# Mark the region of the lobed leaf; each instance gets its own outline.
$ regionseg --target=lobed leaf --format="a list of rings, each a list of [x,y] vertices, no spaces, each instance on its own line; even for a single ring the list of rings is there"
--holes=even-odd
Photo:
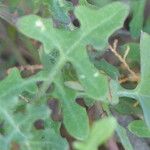
[[[57,77],[57,81],[55,82],[56,86],[55,88],[54,96],[60,100],[62,106],[63,118],[63,122],[67,130],[70,134],[71,135],[76,138],[80,140],[82,140],[86,138],[88,134],[89,130],[89,123],[87,114],[85,108],[84,108],[77,104],[75,100],[76,96],[75,92],[70,89],[63,86],[62,82],[60,77]]]
[[[63,121],[65,126],[71,135],[78,139],[84,139],[87,137],[89,129],[89,124],[87,116],[85,109],[78,105],[75,101],[76,95],[75,91],[72,91],[63,86],[64,83],[61,84],[57,82],[57,76],[64,65],[68,61],[72,63],[75,68],[80,82],[87,96],[98,100],[102,97],[106,96],[108,89],[108,85],[106,76],[105,76],[98,71],[90,61],[86,51],[86,45],[91,43],[94,47],[102,49],[107,46],[109,36],[118,29],[122,27],[124,20],[128,13],[128,7],[121,3],[117,2],[109,5],[99,10],[92,9],[82,6],[77,7],[75,12],[81,24],[80,28],[73,31],[70,31],[66,29],[57,29],[53,27],[53,22],[49,19],[43,19],[37,16],[33,15],[23,17],[18,20],[17,25],[19,31],[31,38],[42,42],[44,49],[45,53],[50,56],[50,60],[53,64],[46,74],[42,74],[42,73],[26,79],[21,78],[19,71],[15,68],[10,74],[10,75],[0,82],[0,103],[1,105],[0,110],[2,119],[6,122],[5,129],[6,127],[6,136],[1,136],[0,141],[5,143],[3,147],[4,150],[9,148],[14,139],[17,143],[24,142],[26,149],[30,149],[33,145],[28,141],[33,140],[36,133],[32,135],[30,132],[33,126],[33,122],[40,117],[45,116],[43,119],[48,120],[48,115],[47,108],[43,107],[34,109],[35,107],[34,101],[32,107],[25,106],[25,111],[26,115],[24,116],[22,112],[18,113],[14,111],[16,108],[19,101],[19,95],[25,91],[33,93],[37,93],[37,88],[35,83],[38,81],[46,81],[46,82],[50,79],[49,84],[53,81],[56,85],[58,98],[60,99],[62,104],[62,108],[64,115]],[[8,100],[8,106],[3,103],[7,102],[3,100]],[[90,17],[87,17],[83,14],[86,14]],[[35,109],[39,110],[40,114]],[[48,144],[50,149],[51,145]],[[106,19],[106,13],[108,17]],[[41,140],[41,146],[43,145]],[[39,149],[43,149],[40,146]]]
[[[0,82],[0,100],[1,100],[17,96],[23,92],[23,91],[27,91],[33,93],[37,92],[37,88],[35,84],[34,85],[33,81],[24,79],[21,78],[19,70],[18,71],[15,67],[6,78]]]
[[[103,48],[107,45],[107,41],[110,35],[119,28],[122,27],[124,20],[128,13],[128,7],[121,3],[117,2],[109,5],[99,10],[92,10],[84,6],[78,6],[75,12],[77,16],[81,23],[81,27],[71,32],[71,31],[64,29],[57,29],[53,27],[51,20],[47,19],[43,19],[37,16],[32,15],[23,17],[18,20],[17,25],[19,30],[24,34],[32,38],[40,41],[43,43],[45,52],[48,53],[57,48],[60,52],[60,58],[54,68],[50,73],[49,77],[50,77],[52,81],[57,73],[68,60],[75,66],[78,76],[79,80],[84,88],[87,95],[93,98],[98,99],[103,96],[107,93],[107,82],[106,77],[97,72],[93,65],[89,62],[89,59],[85,51],[86,44],[92,44],[96,47]],[[82,77],[86,76],[86,80],[81,78]],[[104,84],[104,87],[99,86]],[[84,16],[85,13],[88,17]],[[106,13],[108,17],[106,19]]]

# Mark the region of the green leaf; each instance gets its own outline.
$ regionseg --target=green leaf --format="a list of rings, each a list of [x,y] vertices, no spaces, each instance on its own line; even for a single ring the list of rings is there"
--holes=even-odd
[[[109,76],[113,79],[115,79],[119,76],[120,76],[118,69],[114,66],[108,63],[106,60],[102,59],[103,60],[98,61],[100,62],[96,61],[98,62],[94,61],[96,62],[94,63],[97,69],[98,68],[100,70],[102,70]]]
[[[33,104],[27,104],[29,105],[25,108],[24,112],[12,112],[4,108],[0,110],[4,123],[4,135],[0,134],[0,143],[4,143],[0,146],[1,149],[5,150],[9,150],[13,142],[15,142],[19,145],[21,150],[29,150],[37,148],[40,150],[42,150],[44,146],[45,148],[46,149],[59,149],[60,145],[58,143],[58,139],[60,143],[62,148],[62,149],[67,150],[68,145],[66,141],[60,137],[58,132],[54,131],[54,129],[52,129],[54,124],[53,123],[49,118],[50,112],[47,106],[45,105],[41,105],[39,106],[32,103]],[[44,127],[47,129],[42,129],[42,131],[36,130],[34,127],[34,122],[39,119],[42,119],[44,123]],[[48,126],[45,122],[49,122]],[[49,141],[52,140],[53,142]]]
[[[56,86],[55,89],[56,87],[55,93],[54,91],[54,96],[59,99],[62,105],[63,118],[63,122],[66,128],[69,133],[69,134],[78,139],[81,140],[85,139],[87,137],[89,130],[89,126],[88,117],[85,108],[82,107],[76,103],[75,99],[76,97],[75,92],[68,88],[64,87],[61,80],[59,78],[61,77],[57,77],[57,82],[55,82]]]
[[[119,114],[126,115],[132,115],[130,114],[135,115],[142,114],[142,109],[138,106],[135,107],[134,105],[136,102],[136,101],[130,98],[124,97],[120,98],[120,99],[119,103],[115,106],[113,106],[113,110],[114,108]]]
[[[38,131],[34,129],[34,122],[39,119],[42,119],[45,123],[49,122],[50,126],[45,124],[46,128],[50,130],[53,128],[53,130],[59,127],[56,123],[56,125],[49,119],[50,112],[49,108],[46,105],[42,104],[40,106],[34,101],[30,101],[30,103],[27,103],[25,99],[27,98],[21,95],[24,91],[34,94],[37,92],[36,82],[41,80],[41,79],[35,76],[33,76],[27,79],[23,79],[20,75],[19,71],[15,68],[14,68],[6,78],[0,82],[0,117],[1,121],[0,123],[3,123],[2,129],[4,130],[4,134],[0,134],[0,143],[4,143],[0,145],[0,149],[5,150],[9,150],[13,142],[19,144],[21,150],[25,150],[23,149],[29,150],[33,148],[33,144],[34,145],[38,144],[32,141],[36,136],[37,132]],[[58,136],[58,131],[55,131],[55,134],[49,136],[45,141],[45,142],[51,139],[53,139],[54,143],[58,143],[58,139],[61,144],[62,148],[62,149],[66,150],[68,146],[67,141]],[[60,149],[55,145],[51,143],[46,145],[47,149]],[[39,144],[38,149],[41,150],[43,149],[43,142],[40,138],[37,143]],[[54,135],[55,135],[56,138],[52,137],[50,137]],[[43,129],[43,132],[47,132],[47,131]],[[20,109],[18,106],[21,106],[21,111]],[[23,97],[24,99],[21,98]]]
[[[149,49],[150,37],[148,34],[144,33],[142,33],[140,44],[141,56],[141,78],[140,82],[135,91],[136,93],[136,95],[138,99],[139,100],[143,110],[145,118],[145,120],[148,126],[150,127],[150,116],[149,118],[150,112],[150,100],[149,102],[150,96],[150,90],[149,92],[150,86],[150,62],[149,64],[150,53]]]
[[[97,70],[96,69],[93,64],[89,61],[88,56],[85,49],[85,51],[82,51],[84,50],[78,48],[79,51],[74,51],[72,54],[72,58],[70,60],[74,65],[75,68],[78,75],[79,81],[80,81],[83,88],[86,92],[88,96],[97,100],[99,100],[101,96],[101,98],[106,96],[106,91],[107,93],[108,89],[107,77],[102,74]],[[83,57],[78,57],[81,56]],[[101,84],[101,88],[100,86]],[[79,61],[76,61],[77,60]]]
[[[139,137],[146,138],[150,138],[150,130],[147,126],[145,122],[142,120],[134,120],[136,121],[132,121],[128,126],[128,128],[130,131],[131,132]]]
[[[86,44],[93,44],[95,48],[103,49],[108,43],[108,41],[107,41],[110,35],[113,34],[114,31],[122,27],[124,20],[126,17],[129,11],[127,5],[122,4],[124,3],[117,2],[116,3],[112,3],[108,5],[107,6],[97,10],[93,9],[89,9],[88,7],[81,6],[76,9],[75,12],[80,21],[81,25],[80,29],[79,30],[81,35],[79,40]],[[109,17],[106,17],[106,13],[107,15]]]
[[[85,109],[80,106],[76,104],[75,99],[77,96],[75,92],[68,88],[64,87],[64,83],[57,82],[59,73],[61,75],[60,71],[68,61],[71,62],[76,71],[79,81],[85,92],[88,97],[93,98],[98,100],[102,97],[106,96],[108,89],[107,77],[100,73],[94,66],[90,61],[86,51],[86,44],[93,44],[94,47],[103,49],[108,43],[108,39],[112,33],[123,26],[123,23],[128,13],[128,7],[118,2],[107,6],[99,10],[90,9],[84,6],[80,6],[76,8],[75,12],[81,24],[81,27],[73,31],[70,31],[66,29],[57,29],[53,27],[53,22],[49,19],[43,19],[37,16],[33,15],[23,17],[18,20],[17,25],[19,30],[24,34],[43,43],[44,50],[47,56],[49,57],[45,58],[50,61],[51,66],[48,70],[46,74],[40,74],[47,79],[48,83],[55,82],[55,95],[61,102],[63,113],[63,122],[68,132],[73,136],[78,139],[83,139],[87,138],[89,125],[87,115]],[[56,57],[55,53],[56,51],[58,55]],[[108,17],[106,19],[106,13]]]
[[[44,44],[45,48],[49,45],[48,49],[45,49],[46,52],[50,51],[51,46],[57,48],[61,48],[65,51],[69,51],[68,52],[75,50],[78,45],[88,44],[90,43],[102,48],[106,46],[107,42],[107,40],[112,33],[116,30],[122,27],[124,20],[126,17],[128,13],[128,7],[121,3],[117,2],[109,5],[99,10],[96,10],[88,8],[84,6],[80,6],[76,8],[76,14],[81,23],[81,28],[73,32],[66,31],[64,30],[54,29],[52,24],[50,20],[41,19],[40,17],[31,15],[29,16],[24,17],[20,19],[19,20],[17,24],[20,31],[26,35],[32,38],[36,39],[40,41]],[[67,40],[64,40],[63,36],[65,36]],[[109,17],[105,17],[106,13]],[[90,17],[86,17],[85,15],[86,14]],[[58,39],[58,34],[59,36],[59,42]],[[96,45],[94,44],[96,41]]]
[[[133,18],[131,22],[130,23],[130,30],[133,37],[135,37],[135,38],[140,36],[140,33],[143,27],[144,15],[144,11],[145,5],[147,1],[145,0],[141,0],[143,1],[139,0],[134,1],[136,0],[130,2],[131,4],[131,9],[133,14]]]
[[[109,5],[99,10],[90,9],[84,6],[80,6],[76,8],[75,12],[81,24],[80,28],[73,31],[72,32],[65,29],[57,29],[53,28],[52,22],[48,19],[43,19],[37,16],[32,15],[24,17],[18,20],[17,25],[20,31],[26,35],[30,37],[40,41],[43,43],[45,52],[48,54],[54,49],[59,50],[60,55],[59,59],[53,67],[49,73],[48,77],[53,81],[55,76],[65,63],[69,60],[75,67],[79,80],[84,88],[87,95],[92,98],[96,99],[100,99],[101,96],[105,96],[107,92],[107,80],[105,76],[97,72],[94,66],[90,63],[89,59],[85,50],[87,44],[92,44],[96,47],[103,48],[107,46],[108,41],[107,41],[109,37],[113,32],[122,27],[124,21],[128,13],[128,7],[121,3],[117,2]],[[99,86],[103,84],[103,87]],[[105,17],[106,15],[110,17]]]
[[[87,0],[80,0],[78,1],[80,5],[88,5],[88,4]]]
[[[91,50],[90,49],[86,52],[88,52],[89,58],[94,65],[98,70],[102,70],[103,71],[113,79],[115,79],[119,76],[119,72],[117,68],[114,66],[108,63],[104,58],[100,59],[102,57],[102,53],[101,51]]]
[[[20,73],[15,67],[6,78],[0,82],[0,100],[6,99],[17,96],[23,92],[23,91],[27,91],[33,93],[37,92],[37,88],[35,84],[34,85],[33,81],[24,79],[21,78]]]
[[[71,24],[71,21],[68,14],[68,10],[71,9],[69,10],[73,9],[73,7],[70,2],[67,2],[63,0],[52,0],[48,3],[50,3],[49,6],[52,12],[53,18],[63,24],[68,25],[70,22]]]
[[[75,149],[80,150],[97,150],[98,146],[105,142],[113,133],[115,129],[117,124],[115,119],[110,117],[111,118],[106,118],[96,122],[93,123],[95,124],[93,124],[89,134],[86,140],[82,142],[75,142],[74,145]],[[111,127],[110,125],[111,123]]]
[[[116,131],[118,135],[125,150],[133,150],[133,148],[128,137],[127,132],[126,134],[126,129],[118,124],[117,129],[116,127]]]
[[[30,140],[29,142],[30,148],[32,150],[51,150],[49,149],[56,150],[68,150],[69,148],[67,141],[55,132],[53,130],[49,129],[44,129],[46,130],[37,131],[34,135]],[[21,150],[27,150],[28,148],[24,145],[22,145]]]

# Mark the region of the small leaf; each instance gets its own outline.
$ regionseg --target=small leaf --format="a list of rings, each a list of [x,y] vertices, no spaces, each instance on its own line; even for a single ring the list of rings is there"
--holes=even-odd
[[[117,129],[116,127],[116,131],[118,135],[125,150],[133,150],[133,148],[128,137],[127,132],[126,134],[126,129],[118,124]]]
[[[146,2],[146,0],[142,0],[142,1],[140,0],[136,0],[138,1],[133,1],[129,2],[131,3],[131,9],[133,14],[133,18],[130,24],[130,30],[133,37],[135,37],[135,38],[140,36],[140,33],[143,27],[144,15],[144,10]]]
[[[71,3],[65,1],[55,0],[51,0],[49,5],[51,9],[53,17],[55,20],[60,21],[58,22],[66,25],[67,25],[71,22],[67,11],[67,8],[70,7],[70,11],[72,7],[73,8],[72,6],[71,8]]]
[[[75,92],[68,88],[64,86],[63,87],[63,82],[62,82],[60,77],[57,76],[57,82],[55,79],[56,88],[53,95],[60,100],[62,106],[63,118],[63,122],[66,128],[69,133],[69,134],[78,139],[81,140],[85,139],[87,137],[89,130],[89,123],[87,114],[85,108],[84,108],[77,104],[75,100],[76,96]]]
[[[40,130],[34,133],[34,136],[30,139],[29,144],[30,147],[28,147],[24,145],[22,145],[21,150],[26,150],[30,148],[32,150],[44,150],[42,149],[47,150],[68,150],[69,148],[69,146],[66,139],[62,138],[61,136],[54,132],[54,130],[46,129],[44,130]]]
[[[74,66],[76,70],[78,77],[79,80],[85,91],[88,96],[97,100],[99,100],[106,96],[108,89],[108,85],[107,76],[104,75],[100,73],[88,59],[88,55],[87,54],[85,49],[85,51],[79,48],[78,47],[78,51],[76,51],[72,52],[72,59],[69,60],[74,64]],[[76,61],[77,60],[79,61]]]
[[[74,145],[75,149],[80,150],[97,150],[98,146],[102,144],[112,135],[117,125],[116,121],[115,119],[110,117],[111,118],[106,118],[96,122],[95,121],[88,136],[86,140],[82,142],[75,142]]]
[[[0,100],[13,97],[18,96],[20,94],[24,91],[29,91],[27,92],[35,93],[37,90],[37,88],[34,82],[35,81],[33,81],[29,79],[25,80],[27,79],[22,79],[20,75],[20,71],[19,73],[18,69],[14,68],[6,78],[0,82]]]
[[[127,15],[129,10],[128,6],[122,3],[118,2],[113,2],[115,3],[111,3],[105,7],[102,8],[97,10],[93,9],[89,9],[88,7],[82,6],[77,7],[77,8],[75,11],[76,14],[80,21],[81,25],[80,29],[79,30],[82,35],[83,36],[80,36],[83,43],[87,44],[92,44],[95,48],[100,49],[101,49],[105,48],[108,43],[108,41],[109,35],[113,34],[114,31],[122,27],[122,23],[124,19],[125,19]],[[106,17],[106,13],[107,15],[109,17]],[[112,20],[113,18],[113,22]]]
[[[150,130],[147,126],[143,120],[134,120],[136,121],[132,121],[128,126],[128,128],[130,131],[131,132],[137,136],[144,138],[150,138]]]
[[[130,98],[124,97],[122,97],[117,105],[113,106],[113,110],[114,108],[119,114],[126,115],[132,115],[130,114],[136,115],[140,114],[141,116],[142,112],[142,109],[138,106],[135,107],[134,105],[136,102],[136,101]]]
[[[94,50],[94,51],[89,49],[87,52],[88,52],[88,54],[89,58],[94,65],[98,70],[102,70],[103,71],[113,79],[115,79],[120,75],[118,69],[114,66],[110,64],[103,58],[100,57],[102,57],[102,53],[103,52],[99,51]]]

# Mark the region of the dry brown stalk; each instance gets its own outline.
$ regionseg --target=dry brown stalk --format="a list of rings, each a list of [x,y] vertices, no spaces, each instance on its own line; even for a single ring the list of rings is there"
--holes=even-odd
[[[33,73],[37,70],[39,70],[43,68],[43,65],[37,64],[35,65],[28,65],[16,67],[21,71],[25,71],[23,70],[31,71],[31,73]],[[13,68],[9,68],[6,72],[7,72],[8,75],[12,69]]]
[[[130,77],[126,78],[125,77],[122,81],[121,79],[121,83],[128,81],[139,81],[139,76],[132,70],[130,68],[126,61],[126,58],[129,52],[130,48],[128,46],[123,57],[117,52],[118,40],[115,40],[113,44],[113,46],[109,45],[109,48],[113,53],[119,60],[121,62],[131,75]]]

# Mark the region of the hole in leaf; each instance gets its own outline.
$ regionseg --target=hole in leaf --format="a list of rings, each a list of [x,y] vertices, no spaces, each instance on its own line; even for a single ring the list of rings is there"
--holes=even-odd
[[[72,22],[74,26],[80,28],[80,23],[78,19],[74,19]]]
[[[51,113],[51,118],[55,121],[60,121],[62,118],[61,113],[59,108],[59,104],[58,100],[54,99],[52,99],[48,101],[48,105],[52,112]]]
[[[39,130],[40,130],[45,128],[44,121],[45,120],[40,119],[38,121],[37,119],[34,123],[34,127]]]

